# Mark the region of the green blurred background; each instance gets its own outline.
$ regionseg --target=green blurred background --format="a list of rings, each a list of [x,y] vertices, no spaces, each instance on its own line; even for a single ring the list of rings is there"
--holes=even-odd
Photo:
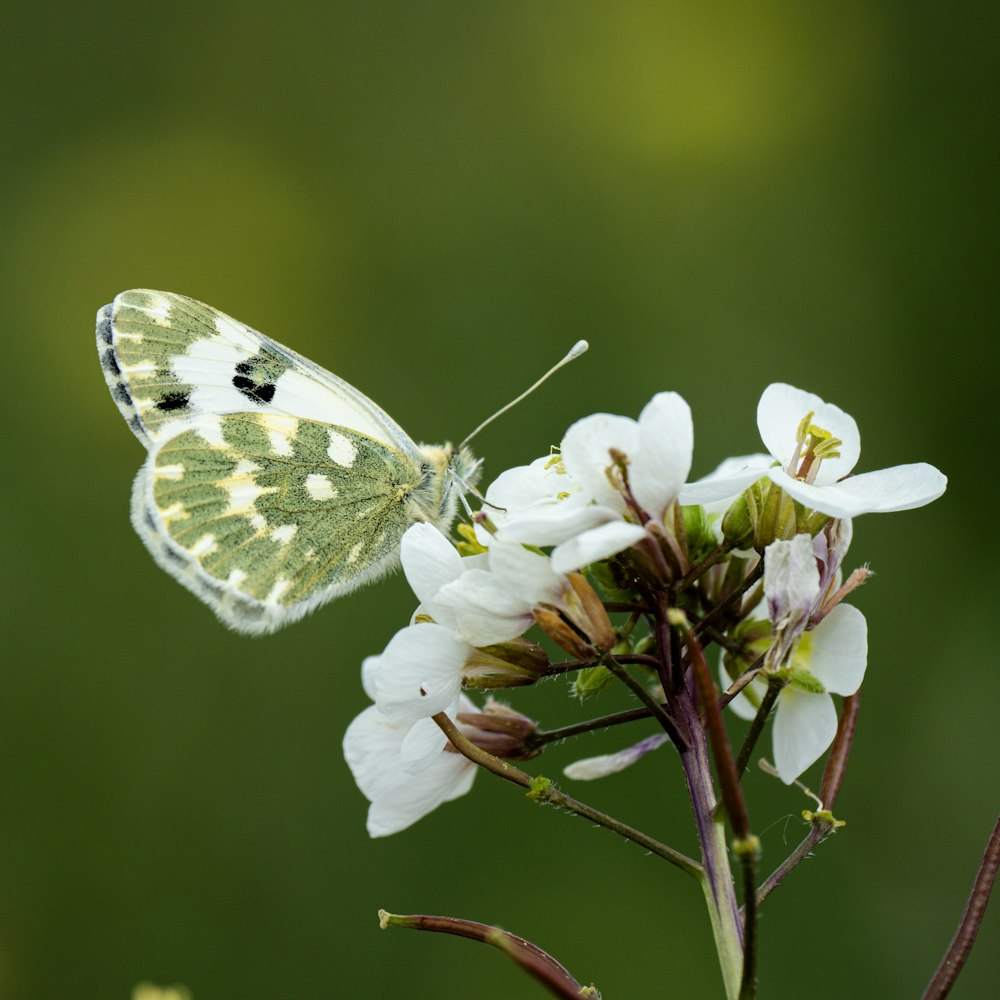
[[[377,930],[376,911],[448,913],[497,923],[537,941],[611,998],[720,997],[717,967],[699,893],[677,872],[584,822],[527,804],[515,789],[481,775],[472,794],[388,841],[366,839],[364,808],[339,752],[346,723],[365,706],[358,665],[406,620],[414,600],[399,577],[341,601],[273,638],[252,641],[226,632],[200,603],[154,566],[127,521],[130,481],[144,454],[107,398],[92,341],[93,314],[120,289],[143,285],[186,293],[214,304],[331,368],[376,398],[419,440],[458,439],[582,336],[592,353],[478,439],[488,477],[546,451],[573,419],[599,408],[635,415],[654,391],[673,387],[692,403],[697,431],[695,474],[758,446],[753,407],[766,384],[782,379],[815,391],[856,415],[864,437],[863,470],[925,459],[952,477],[945,499],[924,510],[858,521],[851,566],[868,560],[879,574],[855,601],[870,618],[871,656],[853,762],[837,811],[849,824],[766,903],[761,928],[762,997],[917,997],[953,931],[997,808],[996,467],[997,5],[984,3],[652,4],[530,1],[498,3],[58,4],[8,7],[0,17],[0,274],[4,295],[6,478],[2,491],[5,642],[0,742],[0,998],[119,1000],[141,979],[189,984],[196,1000],[374,996],[507,998],[545,995],[498,954],[457,939]],[[695,847],[676,762],[664,751],[582,796],[687,851]],[[801,836],[802,796],[755,772],[747,782],[768,871]],[[996,997],[1000,916],[995,902],[954,998]],[[513,699],[549,727],[582,717],[558,683]],[[555,750],[532,767],[553,775],[572,758],[618,748],[627,738],[612,732]]]

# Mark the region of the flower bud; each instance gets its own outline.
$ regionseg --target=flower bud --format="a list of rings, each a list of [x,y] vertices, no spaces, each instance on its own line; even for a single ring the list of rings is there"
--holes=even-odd
[[[487,689],[531,685],[544,675],[549,663],[547,655],[539,646],[521,637],[511,640],[473,650],[468,656],[462,669],[462,683],[464,688]]]
[[[530,745],[531,738],[537,731],[537,722],[490,698],[481,713],[459,712],[455,720],[462,724],[465,735],[473,744],[498,757],[516,760],[527,760],[539,755],[543,748]]]
[[[598,665],[593,667],[585,668],[578,670],[571,686],[571,694],[583,701],[600,693],[615,682],[615,677],[604,665]]]
[[[563,649],[578,659],[592,659],[596,654],[596,650],[578,630],[574,628],[554,606],[542,604],[532,608],[532,616],[536,624]]]
[[[593,645],[600,651],[605,651],[611,648],[615,641],[615,633],[603,603],[588,581],[581,573],[573,572],[566,576],[578,604],[570,609],[575,622],[590,639]]]

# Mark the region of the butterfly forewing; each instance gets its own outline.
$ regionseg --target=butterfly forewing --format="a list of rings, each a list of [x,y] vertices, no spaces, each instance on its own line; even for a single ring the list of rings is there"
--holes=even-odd
[[[417,520],[448,527],[454,514],[451,448],[419,447],[384,411],[352,386],[287,348],[205,304],[171,293],[132,289],[98,312],[98,349],[111,393],[132,430],[150,452],[133,488],[133,524],[158,563],[203,600],[231,627],[251,634],[270,631],[383,573],[396,563],[401,535]]]
[[[418,462],[420,453],[407,434],[378,406],[343,380],[244,324],[201,302],[173,293],[145,290],[124,291],[98,314],[98,342],[106,377],[116,402],[135,433],[147,444],[174,434],[181,423],[207,415],[240,412],[278,413],[350,427],[377,440],[385,440]]]

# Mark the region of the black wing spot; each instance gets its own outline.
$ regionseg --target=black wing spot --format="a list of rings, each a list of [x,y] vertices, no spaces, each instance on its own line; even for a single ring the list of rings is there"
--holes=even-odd
[[[102,362],[105,369],[107,371],[117,378],[121,378],[121,371],[117,361],[113,350],[109,349],[102,355]]]
[[[255,403],[270,403],[275,393],[276,387],[272,382],[258,385],[250,378],[242,374],[238,374],[232,378],[232,383],[239,392]],[[246,367],[245,362],[236,366],[238,371],[241,367]]]
[[[171,411],[181,409],[187,406],[190,401],[190,394],[185,392],[172,392],[167,394],[156,403],[156,409],[163,411]]]
[[[133,401],[128,389],[124,383],[118,383],[112,391],[112,395],[116,402],[125,405],[133,405]]]
[[[111,320],[109,315],[103,318],[98,326],[98,330],[101,338],[106,344],[111,345],[113,342],[113,336],[111,326]]]

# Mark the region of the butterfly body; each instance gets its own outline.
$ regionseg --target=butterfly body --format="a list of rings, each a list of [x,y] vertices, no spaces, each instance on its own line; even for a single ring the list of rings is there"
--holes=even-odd
[[[201,302],[171,293],[132,289],[98,312],[98,347],[109,388],[129,426],[150,452],[134,483],[132,523],[158,563],[204,601],[232,628],[247,633],[269,632],[393,569],[401,537],[410,525],[422,520],[447,529],[454,517],[458,489],[474,481],[477,465],[468,451],[416,444],[384,411],[352,386],[287,348]]]

